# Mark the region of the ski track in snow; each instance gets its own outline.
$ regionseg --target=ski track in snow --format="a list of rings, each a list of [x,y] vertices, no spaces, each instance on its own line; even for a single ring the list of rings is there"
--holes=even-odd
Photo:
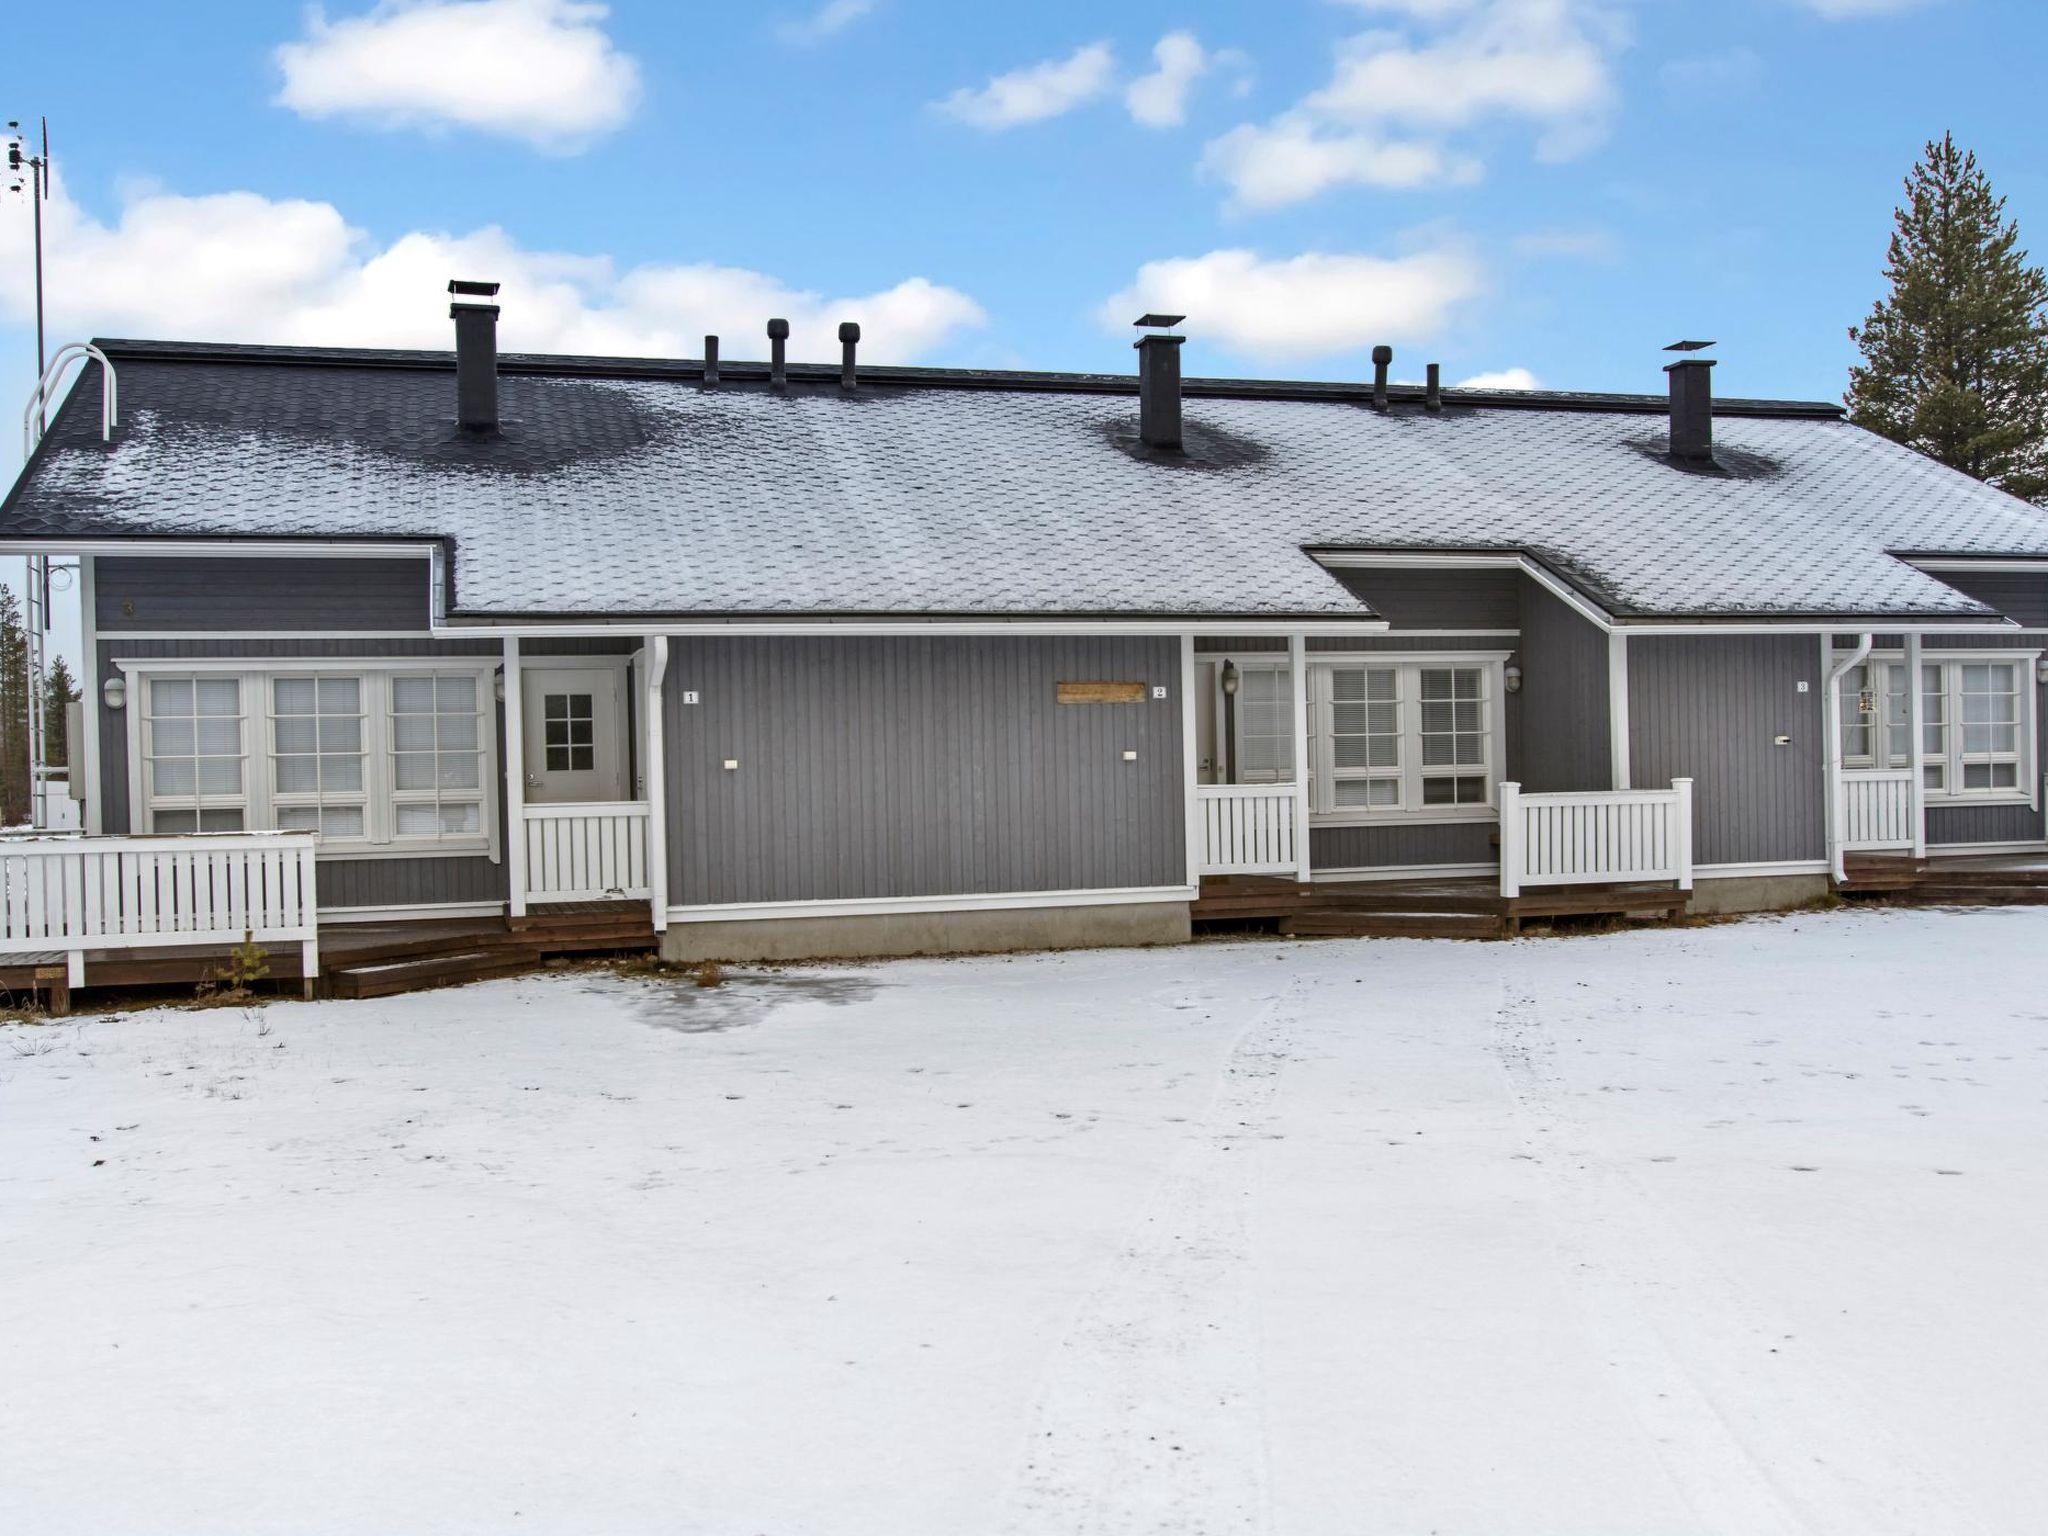
[[[1531,989],[1503,981],[1490,1045],[1502,1067],[1525,1155],[1541,1169],[1550,1192],[1549,1213],[1561,1279],[1597,1349],[1613,1367],[1612,1389],[1703,1531],[1751,1536],[1864,1536],[1875,1530],[1992,1536],[1960,1513],[1961,1500],[1926,1474],[1844,1383],[1770,1345],[1789,1336],[1784,1321],[1765,1316],[1714,1253],[1661,1214],[1654,1192],[1607,1149],[1571,1102],[1580,1093],[1559,1070],[1553,1028]],[[1812,1453],[1796,1460],[1780,1454],[1785,1438],[1803,1439]]]
[[[1154,1194],[1051,1356],[999,1529],[1003,1536],[1094,1536],[1098,1533],[1220,1536],[1270,1531],[1265,1402],[1260,1367],[1260,1293],[1247,1221],[1259,1180],[1259,1147],[1270,1134],[1268,1110],[1289,1057],[1291,985],[1250,1016],[1219,1063],[1213,1095],[1200,1123],[1192,1125]],[[1209,1000],[1222,1007],[1248,1007],[1245,999],[1227,993]]]

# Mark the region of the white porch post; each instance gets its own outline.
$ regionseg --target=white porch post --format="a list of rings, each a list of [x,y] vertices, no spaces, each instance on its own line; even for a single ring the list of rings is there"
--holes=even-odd
[[[1299,883],[1308,884],[1312,875],[1309,786],[1309,750],[1306,641],[1304,632],[1296,631],[1289,634],[1290,677],[1293,748],[1296,877]]]
[[[1618,629],[1608,635],[1608,671],[1610,758],[1610,789],[1624,792],[1632,787],[1631,766],[1628,684],[1628,636]]]
[[[1832,877],[1838,884],[1846,879],[1845,855],[1846,819],[1840,686],[1847,674],[1868,658],[1875,637],[1867,633],[1858,636],[1855,648],[1839,661],[1833,659],[1832,637],[1826,633],[1821,636],[1823,683],[1826,850]]]
[[[648,868],[652,925],[656,933],[664,932],[668,924],[668,872],[666,822],[665,723],[663,705],[664,680],[669,660],[669,641],[665,635],[653,635],[647,640],[646,690],[643,705],[646,723],[646,757],[643,776],[648,809],[646,825]]]
[[[509,635],[504,642],[504,683],[506,846],[509,915],[523,917],[527,910],[526,843],[524,809],[525,779],[523,757],[523,683],[519,637]]]
[[[1915,631],[1905,637],[1905,661],[1910,739],[1908,758],[1911,774],[1910,801],[1913,838],[1912,854],[1917,860],[1926,856],[1926,810],[1924,765],[1924,699],[1922,683],[1922,636]]]
[[[1186,847],[1186,884],[1199,895],[1204,855],[1202,808],[1198,794],[1198,701],[1196,695],[1195,635],[1190,631],[1180,637],[1180,700],[1182,719],[1184,817],[1184,839]]]
[[[1499,786],[1499,830],[1500,894],[1505,900],[1519,896],[1524,858],[1523,838],[1525,829],[1520,800],[1520,784],[1515,781],[1503,781]]]

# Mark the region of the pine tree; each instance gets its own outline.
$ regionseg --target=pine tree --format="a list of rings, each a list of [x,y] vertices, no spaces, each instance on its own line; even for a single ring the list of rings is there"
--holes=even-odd
[[[1905,182],[1906,205],[1897,209],[1885,269],[1890,291],[1849,334],[1864,354],[1845,397],[1853,421],[2016,495],[2037,501],[2048,495],[2048,278],[2018,244],[2018,229],[1975,159],[1947,134],[1927,147]]]
[[[67,766],[70,761],[68,743],[66,706],[82,697],[80,691],[64,657],[52,654],[44,681],[44,702],[47,764],[53,767]]]
[[[27,637],[19,603],[12,590],[0,583],[0,826],[16,826],[28,821],[30,809],[30,780],[28,739],[28,692]]]

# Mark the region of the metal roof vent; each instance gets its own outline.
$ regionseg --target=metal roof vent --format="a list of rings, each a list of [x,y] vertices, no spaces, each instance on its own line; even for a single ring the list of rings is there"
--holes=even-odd
[[[1186,338],[1169,334],[1147,334],[1134,344],[1139,356],[1140,437],[1145,446],[1177,452],[1183,449],[1180,349]],[[1187,317],[1148,312],[1133,323],[1138,327],[1163,330],[1177,325]]]

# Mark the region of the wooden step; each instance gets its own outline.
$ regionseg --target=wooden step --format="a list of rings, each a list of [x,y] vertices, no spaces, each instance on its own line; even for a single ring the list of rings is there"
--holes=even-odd
[[[1680,912],[1688,905],[1690,893],[1670,887],[1660,887],[1590,893],[1582,891],[1548,891],[1507,899],[1507,910],[1510,917],[1524,918],[1575,915],[1615,915]]]
[[[1488,939],[1500,937],[1503,928],[1498,917],[1464,913],[1383,911],[1352,913],[1305,913],[1283,920],[1280,931],[1287,936],[1314,937],[1402,937]]]
[[[1912,888],[1910,894],[1914,900],[1931,903],[1988,905],[1997,904],[2025,905],[2048,904],[2048,887],[2028,885],[2005,886],[1970,884],[1943,884],[1922,884]]]
[[[1317,890],[1299,909],[1308,912],[1355,912],[1454,913],[1496,916],[1501,909],[1501,899],[1495,894],[1484,892],[1435,892],[1404,890],[1375,891],[1352,888]]]
[[[454,953],[341,967],[329,973],[328,982],[333,995],[344,998],[373,998],[443,985],[451,985],[520,973],[538,967],[541,954],[528,946],[496,945]]]

